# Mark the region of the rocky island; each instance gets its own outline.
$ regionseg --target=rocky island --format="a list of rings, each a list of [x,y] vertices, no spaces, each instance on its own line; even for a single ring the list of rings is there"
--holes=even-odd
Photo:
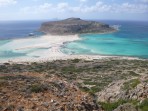
[[[40,31],[41,31],[48,34],[57,35],[71,35],[76,34],[91,33],[105,33],[117,31],[115,29],[109,26],[109,25],[94,21],[86,21],[79,18],[69,18],[64,20],[58,21],[46,22],[41,25]]]

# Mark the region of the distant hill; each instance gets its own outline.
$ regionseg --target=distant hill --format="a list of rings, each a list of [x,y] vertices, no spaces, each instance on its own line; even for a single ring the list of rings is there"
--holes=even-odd
[[[107,24],[99,23],[101,22],[92,21],[88,21],[82,20],[79,18],[69,18],[64,20],[58,21],[56,21],[46,22],[41,25],[40,31],[41,31],[48,34],[59,35],[65,35],[78,34],[93,33],[106,33],[116,31],[115,29],[111,27]]]

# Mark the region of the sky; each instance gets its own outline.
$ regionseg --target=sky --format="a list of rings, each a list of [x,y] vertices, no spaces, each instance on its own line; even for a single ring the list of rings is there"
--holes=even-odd
[[[112,20],[133,20],[148,21],[148,0],[0,0],[0,20],[36,20],[55,19],[63,19],[71,17],[77,17],[85,19]]]

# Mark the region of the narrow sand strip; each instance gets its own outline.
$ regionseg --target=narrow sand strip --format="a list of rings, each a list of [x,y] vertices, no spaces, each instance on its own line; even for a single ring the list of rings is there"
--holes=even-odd
[[[10,47],[12,46],[12,50],[17,52],[18,51],[22,51],[27,49],[38,48],[45,48],[47,49],[43,52],[34,52],[30,53],[25,57],[14,58],[10,59],[0,60],[0,63],[12,62],[13,63],[32,62],[43,62],[57,60],[77,59],[83,59],[88,60],[109,58],[126,59],[137,59],[139,58],[127,57],[110,56],[92,55],[68,55],[61,52],[61,49],[65,42],[70,42],[78,40],[80,40],[79,36],[77,35],[60,36],[50,35],[44,35],[44,36],[37,38],[36,38],[18,39],[14,40],[8,44],[5,44]],[[20,44],[17,46],[13,47],[14,45],[15,44]]]

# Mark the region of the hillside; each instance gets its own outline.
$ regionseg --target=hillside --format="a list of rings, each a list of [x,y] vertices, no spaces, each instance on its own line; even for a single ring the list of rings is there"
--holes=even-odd
[[[6,63],[0,65],[0,111],[26,111],[30,110],[35,111],[114,111],[147,111],[148,107],[148,61],[138,60],[116,60],[112,59],[104,60],[95,60],[89,61],[83,60],[76,59],[72,60],[65,60],[49,62],[39,63],[12,64]]]

